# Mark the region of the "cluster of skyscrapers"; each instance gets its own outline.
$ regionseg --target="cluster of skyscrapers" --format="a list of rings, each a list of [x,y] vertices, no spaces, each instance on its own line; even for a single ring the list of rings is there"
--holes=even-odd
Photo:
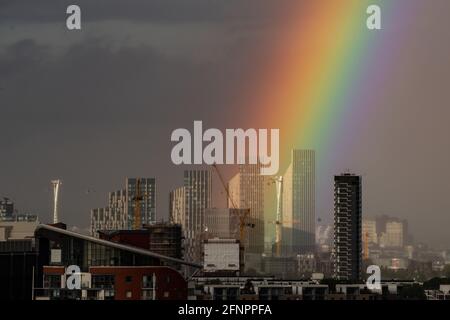
[[[136,224],[140,225],[149,224],[156,221],[156,180],[153,178],[127,178],[125,182],[125,188],[114,192],[109,192],[109,197],[108,206],[101,208],[96,208],[91,211],[91,235],[97,236],[97,230],[131,230],[136,223],[134,212],[138,204],[140,207],[140,217],[141,221]],[[138,195],[141,198],[137,200]]]
[[[93,209],[91,213],[91,237],[68,229],[63,222],[45,225],[33,220],[33,216],[17,214],[13,201],[6,198],[0,200],[0,253],[2,272],[9,275],[7,286],[0,294],[4,296],[14,289],[13,296],[23,296],[28,292],[33,292],[32,299],[184,299],[188,297],[238,299],[254,298],[255,294],[246,291],[245,279],[250,279],[260,298],[315,299],[378,299],[384,295],[398,296],[398,283],[383,284],[388,290],[366,293],[363,282],[363,265],[375,264],[383,268],[383,275],[390,271],[423,272],[425,279],[433,272],[443,272],[448,260],[435,259],[432,251],[411,244],[406,221],[388,216],[362,219],[362,177],[351,173],[344,173],[334,176],[334,185],[329,188],[334,191],[334,221],[332,226],[316,225],[315,154],[314,150],[291,150],[289,166],[281,176],[261,176],[261,165],[239,165],[237,173],[226,182],[216,165],[207,170],[184,170],[182,184],[169,193],[169,222],[156,220],[156,180],[152,178],[127,178],[123,189],[109,193],[108,202],[104,208]],[[65,287],[64,265],[79,265],[87,284],[78,291],[71,291]],[[214,174],[220,181],[216,189],[227,197],[226,206],[213,207],[213,188]],[[320,281],[330,277],[344,281],[333,289]],[[432,294],[447,297],[444,288]],[[216,288],[210,283],[221,282]],[[192,286],[201,290],[189,291]],[[170,285],[164,281],[170,277]],[[400,285],[412,285],[406,281]]]
[[[239,164],[238,171],[223,187],[228,199],[226,208],[213,208],[212,203],[212,185],[214,170],[184,170],[183,185],[171,191],[169,197],[169,218],[170,222],[181,226],[184,240],[184,259],[201,264],[204,255],[203,244],[208,239],[234,239],[239,241],[247,257],[270,256],[279,258],[288,257],[304,257],[315,252],[315,233],[316,223],[315,204],[316,200],[315,191],[315,152],[311,150],[292,150],[289,164],[284,174],[276,177],[260,175],[260,164]],[[362,224],[361,207],[361,177],[350,174],[343,174],[335,177],[334,193],[335,203],[333,252],[334,260],[333,272],[338,279],[360,279],[361,273],[362,246],[361,231]],[[91,210],[91,235],[96,236],[98,230],[132,230],[136,224],[136,206],[140,205],[140,225],[156,223],[156,183],[154,178],[127,178],[125,188],[109,194],[108,207]],[[252,259],[248,258],[249,265]]]

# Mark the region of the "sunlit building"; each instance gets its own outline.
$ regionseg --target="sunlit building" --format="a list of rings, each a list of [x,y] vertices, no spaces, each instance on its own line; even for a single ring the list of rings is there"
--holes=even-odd
[[[314,150],[291,150],[291,162],[283,177],[282,229],[282,250],[284,255],[295,255],[301,253],[306,253],[313,252],[315,247],[315,154]]]
[[[171,221],[182,226],[183,233],[185,240],[184,247],[185,259],[198,262],[202,261],[202,238],[205,232],[205,212],[207,208],[211,208],[212,184],[211,172],[208,170],[186,170],[184,173],[184,186],[171,192],[170,197],[170,216]]]
[[[254,227],[245,229],[246,239],[242,239],[246,253],[254,253],[259,254],[264,252],[264,233],[265,229],[264,222],[264,187],[265,177],[259,173],[262,166],[255,164],[248,164],[244,165],[239,165],[239,172],[229,181],[228,186],[230,197],[228,204],[229,208],[246,209],[250,209],[247,223],[251,224]]]

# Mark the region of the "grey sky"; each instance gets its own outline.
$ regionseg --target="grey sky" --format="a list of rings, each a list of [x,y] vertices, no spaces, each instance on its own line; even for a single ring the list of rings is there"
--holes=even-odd
[[[266,66],[266,42],[277,35],[277,17],[291,0],[227,0],[75,1],[82,7],[83,29],[80,33],[65,30],[65,8],[74,1],[42,1],[0,0],[0,196],[12,197],[21,211],[38,212],[43,221],[50,220],[51,204],[50,180],[57,177],[63,180],[61,199],[63,221],[84,228],[88,226],[90,209],[106,205],[107,192],[122,188],[125,177],[146,176],[157,178],[158,217],[167,217],[168,191],[182,183],[182,169],[170,164],[170,132],[176,128],[192,126],[192,120],[204,120],[209,127],[234,128],[247,125],[239,118],[238,104],[244,93],[242,88],[256,76],[253,71]],[[369,215],[386,214],[407,218],[415,238],[450,247],[450,197],[446,196],[450,189],[449,111],[450,99],[450,43],[447,39],[450,22],[444,14],[450,12],[450,2],[443,0],[431,1],[414,25],[413,39],[406,40],[394,64],[398,71],[395,79],[389,79],[383,98],[384,104],[355,142],[359,146],[351,158],[344,158],[328,171],[318,172],[318,183],[331,188],[318,194],[317,216],[331,222],[332,209],[331,186],[332,174],[347,167],[364,175],[364,209]],[[426,0],[400,1],[408,3]]]

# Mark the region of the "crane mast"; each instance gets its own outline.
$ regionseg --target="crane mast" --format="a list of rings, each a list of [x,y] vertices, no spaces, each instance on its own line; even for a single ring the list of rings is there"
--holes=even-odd
[[[231,204],[232,208],[238,213],[239,221],[239,238],[241,246],[244,247],[245,233],[245,228],[248,227],[254,227],[254,225],[252,224],[247,223],[247,219],[250,213],[250,209],[240,210],[237,207],[235,203],[233,198],[231,197],[227,186],[219,170],[216,165],[217,164],[212,165],[216,172],[226,193],[227,197],[227,198]]]
[[[369,259],[369,234],[368,232],[364,232],[364,236],[363,241],[364,244],[363,249],[363,259],[365,260]]]
[[[133,197],[134,205],[134,229],[136,230],[141,229],[142,218],[141,217],[141,202],[143,198],[141,194],[140,183],[140,179],[138,178],[136,182],[136,193],[134,199]]]
[[[281,245],[282,229],[281,231],[282,226],[281,217],[282,207],[282,203],[283,181],[283,176],[279,176],[275,178],[275,179],[277,194],[277,208],[275,225],[276,227],[276,255],[279,256],[281,255]]]

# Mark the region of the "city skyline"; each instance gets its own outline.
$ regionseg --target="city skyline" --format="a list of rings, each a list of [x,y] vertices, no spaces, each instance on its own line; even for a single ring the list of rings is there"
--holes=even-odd
[[[314,152],[310,150],[292,150],[292,164],[282,179],[261,177],[257,165],[242,165],[239,174],[231,179],[226,188],[230,208],[213,208],[211,202],[212,170],[184,170],[183,185],[170,193],[170,222],[146,221],[144,217],[152,215],[152,210],[142,216],[142,224],[129,223],[131,203],[151,207],[155,200],[152,191],[159,189],[154,178],[126,178],[126,189],[109,193],[109,207],[92,210],[92,233],[89,237],[70,228],[60,220],[55,224],[42,224],[32,216],[27,216],[17,212],[12,201],[6,198],[0,201],[0,247],[2,262],[2,271],[9,275],[8,288],[15,288],[14,297],[24,299],[24,293],[33,290],[33,299],[130,300],[191,299],[195,297],[205,299],[245,300],[248,294],[266,300],[285,298],[289,300],[300,295],[303,300],[374,300],[419,299],[436,300],[448,298],[449,250],[439,250],[411,240],[407,221],[385,215],[362,219],[362,176],[347,172],[334,176],[334,226],[332,231],[320,225],[311,232],[313,245],[305,235],[296,236],[292,229],[307,230],[314,215],[311,206],[311,186],[314,180]],[[286,183],[286,200],[293,201],[292,206],[282,207],[281,223],[290,221],[292,228],[282,228],[282,239],[288,238],[287,250],[278,251],[276,243],[264,244],[264,235],[257,231],[266,224],[265,197],[271,188],[264,190],[266,184],[270,186],[274,181]],[[74,267],[82,270],[81,277],[88,280],[83,288],[73,289],[69,284],[67,270]],[[380,287],[370,287],[370,267],[379,270]],[[261,289],[255,294],[238,284],[242,279]],[[151,195],[137,192],[138,181],[143,181]],[[164,290],[162,284],[171,282],[178,277],[176,288],[171,285]],[[194,284],[202,290],[186,291],[187,287]],[[209,283],[218,283],[218,290],[210,291]],[[286,215],[284,211],[298,220],[285,221]],[[222,184],[225,185],[219,170],[215,167]],[[22,271],[21,276],[14,274],[17,267]],[[243,234],[241,228],[253,227]],[[2,297],[10,289],[0,291]],[[19,282],[20,276],[28,281]],[[30,288],[31,283],[39,285]]]
[[[162,217],[155,214],[156,211],[154,207],[150,208],[152,213],[151,216],[155,218],[152,221],[156,222],[161,221],[173,221],[172,219],[170,205],[173,192],[179,192],[185,188],[179,186],[183,183],[178,183],[178,187],[167,193],[162,195],[163,199],[156,200],[162,196],[158,196],[158,187],[156,187],[156,179],[152,177],[153,178],[140,178],[151,181],[152,185],[151,189],[152,193],[147,202],[151,203],[166,202],[169,200],[169,204],[167,214]],[[206,170],[210,173],[213,182],[211,186],[213,195],[211,197],[211,205],[207,208],[221,208],[232,207],[229,200],[227,201],[226,197],[223,191],[218,178],[217,179],[211,170],[211,167]],[[93,209],[90,210],[91,213],[97,210],[104,210],[118,206],[116,205],[123,206],[127,204],[133,211],[134,205],[133,201],[126,201],[134,194],[124,190],[120,190],[116,192],[108,192],[109,196],[109,202],[108,207]],[[260,197],[264,198],[269,196],[270,200],[266,202],[275,202],[267,205],[269,209],[273,209],[273,213],[267,211],[263,203],[261,210],[262,211],[265,225],[273,223],[276,218],[275,189],[268,188],[261,193]],[[92,234],[92,217],[86,219],[88,220],[79,225],[68,225],[76,230],[86,234]],[[383,212],[371,212],[369,215],[363,214],[363,219],[368,220],[372,220],[379,216],[392,216],[397,217],[393,220],[399,220],[403,218],[391,212],[387,213]],[[129,218],[120,218],[125,221],[117,223],[110,224],[111,226],[122,227],[117,229],[127,229],[131,228]],[[444,243],[439,243],[442,245],[438,245],[416,238],[413,232],[409,234],[418,243],[422,242],[426,244],[430,244],[441,249],[447,249],[449,246]],[[27,215],[40,219],[40,217],[35,211],[24,211],[17,208],[16,202],[14,203],[15,212]],[[317,225],[327,226],[332,224],[332,213],[329,220],[325,218],[324,222],[321,217],[316,217],[319,221]],[[268,180],[273,179],[270,175],[269,177],[262,177],[262,184],[266,184],[269,185]],[[48,218],[48,221],[41,219],[40,221],[44,223],[50,223],[53,215],[51,211]],[[228,183],[232,182],[239,176],[239,172],[228,179]],[[115,211],[129,212],[125,207],[121,209],[117,207]],[[187,169],[187,171],[204,171],[205,169]],[[268,229],[274,229],[268,232],[275,234],[275,226],[274,225]],[[141,204],[145,212],[147,211],[145,202]],[[4,201],[10,201],[13,199],[3,196]],[[66,222],[64,213],[60,220]],[[302,150],[296,149],[291,151],[301,152]],[[274,241],[270,241],[270,245],[274,245]],[[120,198],[123,198],[122,204],[120,204]],[[183,167],[195,167],[197,166],[180,166]],[[266,221],[268,217],[273,220]],[[282,210],[282,215],[287,213]],[[92,191],[86,190],[87,194]],[[53,201],[53,194],[50,199]],[[314,153],[314,149],[309,151]],[[53,202],[51,202],[52,207],[53,209]],[[289,172],[289,168],[288,166],[287,172]],[[111,214],[115,214],[112,210]],[[285,232],[290,228],[286,228]],[[186,173],[186,170],[181,171]],[[130,180],[130,177],[125,180]],[[119,194],[122,191],[123,195]],[[362,212],[365,212],[364,207]],[[307,151],[309,150],[303,150],[303,152]],[[351,170],[347,168],[346,171]],[[267,233],[267,227],[265,227],[266,231]],[[240,165],[234,165],[238,167]],[[49,184],[51,186],[51,180]],[[264,189],[267,186],[263,186]],[[251,166],[255,165],[246,165]]]
[[[99,300],[135,301],[166,317],[281,316],[311,307],[316,314],[328,311],[335,315],[362,301],[365,312],[378,304],[400,306],[402,315],[434,299],[432,310],[450,297],[450,143],[450,77],[450,0],[76,0],[0,0],[0,300],[31,302],[39,315],[40,301],[77,301],[74,315],[83,312],[83,301],[92,306]],[[129,309],[107,302],[115,316],[131,314]],[[380,314],[387,310],[375,307]]]
[[[12,198],[20,212],[37,213],[42,221],[51,221],[53,207],[50,180],[61,179],[64,183],[60,191],[60,217],[70,225],[87,230],[91,208],[103,206],[105,196],[127,176],[155,177],[158,182],[157,217],[168,219],[167,193],[179,185],[179,177],[186,168],[173,166],[170,159],[170,134],[174,129],[191,127],[194,120],[202,120],[207,128],[280,128],[280,175],[288,167],[290,148],[316,150],[316,217],[327,223],[331,222],[333,210],[332,176],[348,168],[364,176],[363,216],[386,214],[409,220],[410,231],[416,239],[437,246],[449,246],[450,203],[446,193],[450,188],[450,154],[447,144],[450,97],[447,88],[450,78],[450,44],[444,40],[450,24],[445,14],[450,10],[449,1],[435,0],[432,6],[421,0],[380,1],[383,8],[383,29],[379,32],[368,31],[365,27],[367,1],[350,1],[342,6],[319,0],[309,7],[304,0],[260,1],[251,0],[248,7],[236,1],[218,6],[206,0],[201,0],[193,7],[183,1],[130,1],[124,13],[120,1],[112,0],[108,6],[96,6],[84,0],[78,2],[86,13],[86,23],[80,32],[69,32],[64,28],[65,6],[45,0],[40,3],[17,1],[0,3],[0,111],[4,120],[0,128],[0,142],[2,146],[0,196]],[[237,167],[223,167],[227,181],[236,171]]]

